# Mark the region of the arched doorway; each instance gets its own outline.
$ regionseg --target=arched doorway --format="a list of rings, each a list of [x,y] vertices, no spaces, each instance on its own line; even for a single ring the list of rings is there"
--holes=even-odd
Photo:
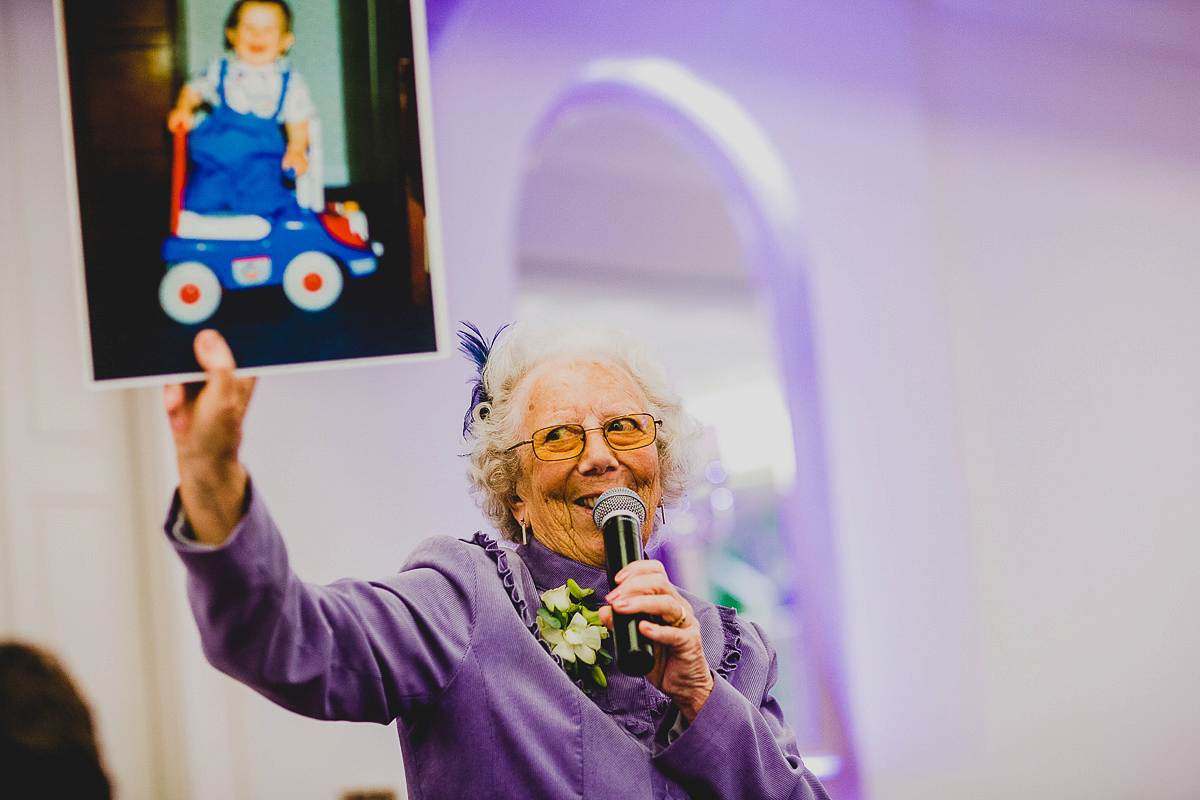
[[[819,402],[806,287],[801,211],[783,163],[752,118],[728,96],[675,63],[654,59],[601,61],[590,65],[548,108],[530,140],[517,220],[518,316],[543,318],[591,316],[641,334],[666,361],[690,406],[709,428],[712,461],[690,505],[671,517],[664,554],[677,580],[725,604],[733,604],[767,628],[780,653],[781,675],[776,694],[797,732],[804,758],[837,797],[861,797],[845,692],[838,629],[838,608]]]

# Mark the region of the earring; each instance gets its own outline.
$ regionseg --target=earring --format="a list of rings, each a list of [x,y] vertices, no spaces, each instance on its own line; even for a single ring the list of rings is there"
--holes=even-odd
[[[661,521],[662,526],[666,527],[665,510],[664,505],[660,502],[658,505],[658,510],[660,515]]]
[[[521,539],[523,545],[527,545],[527,530],[526,523],[523,517],[520,521],[521,529]]]

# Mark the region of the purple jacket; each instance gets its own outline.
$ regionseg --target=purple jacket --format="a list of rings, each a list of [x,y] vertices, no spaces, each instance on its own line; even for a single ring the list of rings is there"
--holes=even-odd
[[[315,718],[389,723],[397,718],[410,799],[547,797],[628,800],[645,798],[828,798],[823,788],[802,763],[793,734],[768,692],[776,677],[775,653],[760,630],[727,610],[690,595],[715,680],[714,690],[694,722],[682,729],[670,700],[646,681],[608,669],[609,686],[588,696],[569,678],[535,633],[541,591],[561,585],[570,577],[603,595],[608,590],[605,571],[564,558],[535,541],[512,552],[480,533],[471,542],[436,536],[418,546],[401,572],[377,581],[345,580],[324,586],[303,583],[290,569],[284,543],[262,500],[252,492],[246,515],[223,547],[208,550],[175,541],[188,572],[189,595],[206,655],[212,664],[287,709]],[[182,518],[177,498],[167,531],[181,530]]]

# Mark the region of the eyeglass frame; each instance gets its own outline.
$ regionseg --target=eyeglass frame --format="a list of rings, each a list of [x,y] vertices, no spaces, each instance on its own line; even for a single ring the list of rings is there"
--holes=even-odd
[[[544,458],[538,454],[537,448],[532,446],[535,440],[532,438],[515,444],[505,449],[506,454],[526,444],[531,445],[531,449],[535,458],[544,462],[552,462],[569,460],[578,456],[583,453],[587,445],[587,434],[592,431],[600,431],[605,444],[616,452],[629,452],[647,447],[656,442],[659,427],[663,424],[663,420],[654,418],[652,414],[645,412],[638,412],[616,415],[602,421],[600,426],[582,429],[579,450],[568,455],[550,459]],[[608,423],[619,419],[639,416],[649,417],[653,423],[653,427],[649,428],[652,432],[650,440],[643,444],[633,447],[623,448],[613,445],[609,440],[604,428]],[[531,435],[561,427],[582,426],[578,423],[560,423],[536,429]]]

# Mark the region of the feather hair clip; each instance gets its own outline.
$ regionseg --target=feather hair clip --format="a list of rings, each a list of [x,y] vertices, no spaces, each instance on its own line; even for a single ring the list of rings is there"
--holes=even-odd
[[[465,321],[461,322],[463,329],[458,332],[460,341],[459,350],[476,364],[477,373],[472,390],[471,405],[464,419],[463,436],[467,437],[471,435],[473,424],[486,418],[491,409],[491,399],[485,392],[483,386],[483,372],[491,351],[500,335],[508,326],[507,324],[500,327],[489,341],[474,324]]]

